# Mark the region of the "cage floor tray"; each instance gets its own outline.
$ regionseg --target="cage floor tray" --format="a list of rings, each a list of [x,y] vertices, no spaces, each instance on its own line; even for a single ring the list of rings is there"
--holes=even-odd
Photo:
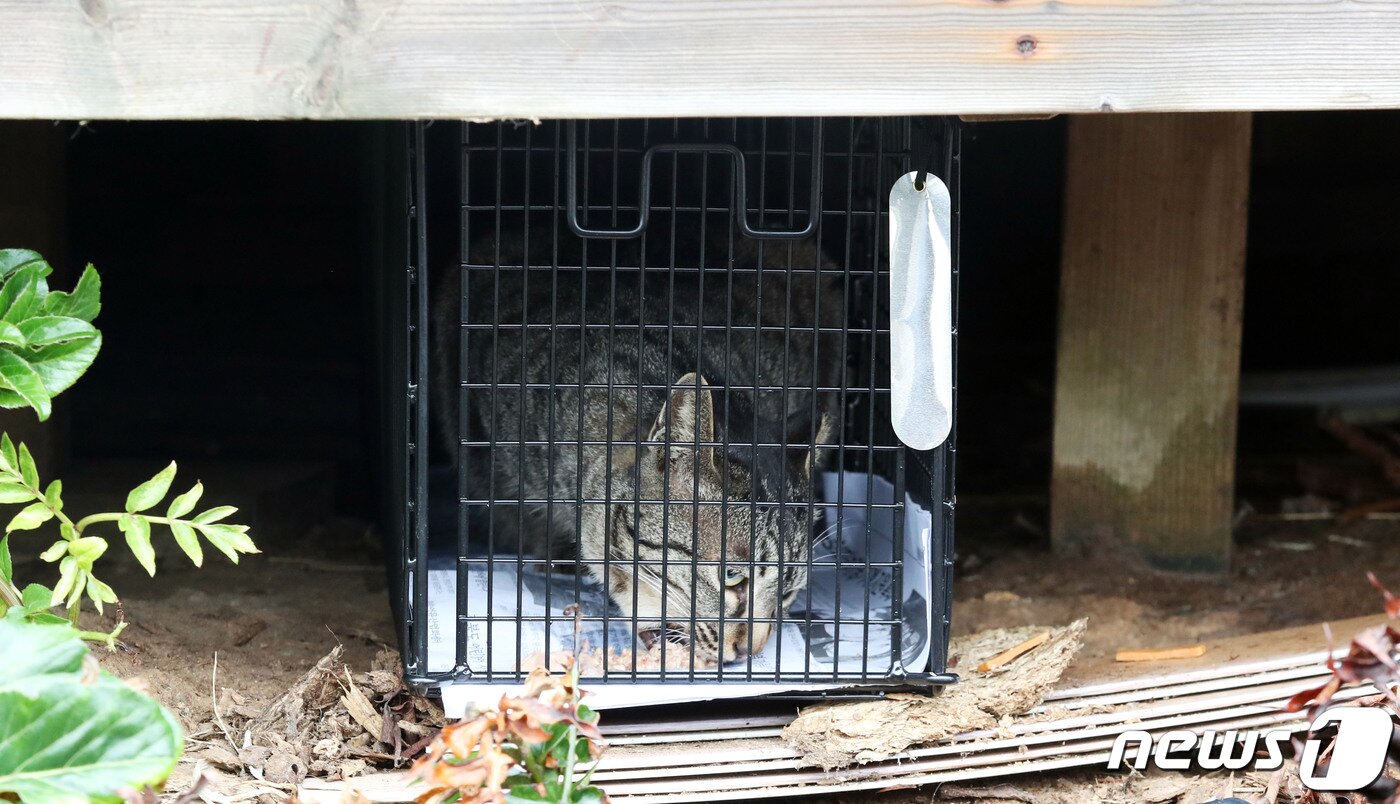
[[[613,621],[603,623],[609,607],[603,588],[583,574],[548,573],[542,566],[521,563],[513,553],[490,563],[470,561],[465,571],[465,667],[474,678],[444,683],[442,691],[448,715],[459,715],[475,702],[493,702],[516,682],[481,681],[488,677],[503,678],[567,651],[611,656],[606,676],[584,679],[594,708],[602,708],[754,696],[889,683],[906,674],[922,674],[930,656],[932,517],[906,496],[903,512],[903,556],[894,556],[894,508],[867,508],[867,503],[890,505],[896,489],[885,479],[855,471],[823,475],[824,528],[813,544],[809,585],[783,617],[779,638],[772,638],[757,655],[719,667],[691,666],[685,646],[670,646],[686,660],[667,662],[667,671],[633,672],[630,657],[618,657],[618,650],[634,644],[630,623],[613,609]],[[452,671],[457,657],[456,603],[459,573],[448,567],[429,571],[428,614],[428,670],[435,673]],[[576,638],[573,605],[577,599],[582,622]],[[895,565],[903,566],[897,596]]]

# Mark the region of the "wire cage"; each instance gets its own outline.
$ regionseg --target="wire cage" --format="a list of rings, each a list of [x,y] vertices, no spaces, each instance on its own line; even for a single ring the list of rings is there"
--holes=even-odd
[[[888,192],[895,179],[917,169],[941,178],[952,194],[952,282],[956,300],[958,127],[946,118],[728,118],[413,124],[406,130],[406,226],[381,315],[390,329],[391,399],[385,415],[391,438],[393,566],[406,676],[416,684],[512,683],[572,655],[590,684],[759,683],[764,691],[945,684],[953,529],[953,438],[929,452],[904,447],[891,429]]]

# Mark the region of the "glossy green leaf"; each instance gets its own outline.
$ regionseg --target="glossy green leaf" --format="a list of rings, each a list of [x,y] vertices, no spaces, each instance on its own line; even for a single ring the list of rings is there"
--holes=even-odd
[[[72,293],[50,292],[46,280],[52,269],[32,252],[0,252],[6,255],[10,265],[0,264],[0,276],[4,277],[0,290],[0,408],[32,407],[43,421],[48,416],[52,397],[71,386],[90,366],[100,350],[101,336],[91,322],[100,310],[100,278],[94,268],[88,265]]]
[[[239,553],[255,553],[259,552],[252,540],[246,534],[246,526],[242,526],[218,524],[205,524],[196,526],[208,541],[217,549],[229,558],[235,565],[239,560]]]
[[[88,566],[103,554],[107,548],[107,543],[104,539],[97,537],[84,537],[69,543],[69,553],[83,565]]]
[[[89,575],[87,579],[86,593],[93,602],[99,614],[104,613],[104,603],[115,603],[119,600],[111,587],[93,576]]]
[[[130,515],[124,515],[120,521],[120,527],[125,535],[127,543],[132,553],[151,576],[156,573],[155,555],[151,540],[151,530],[149,520],[142,516]]]
[[[0,435],[0,468],[9,473],[14,474],[18,472],[18,463],[16,450],[13,442],[7,432]]]
[[[0,792],[27,802],[116,801],[116,790],[161,785],[174,767],[183,748],[183,735],[177,721],[156,702],[103,671],[92,677],[84,674],[83,662],[88,650],[69,625],[27,623],[17,618],[0,619],[0,736]]]
[[[39,478],[35,462],[30,452],[25,444],[21,443],[18,448],[18,464],[21,475],[25,483],[31,487],[38,488],[39,484]]]
[[[0,287],[0,320],[17,323],[30,315],[41,296],[47,295],[47,286],[43,279],[52,271],[46,262],[29,262],[5,278],[3,287]]]
[[[62,559],[60,563],[60,579],[53,589],[51,599],[49,603],[50,607],[59,605],[75,591],[80,589],[79,584],[82,578],[82,572],[77,560],[69,556]]]
[[[28,346],[28,342],[20,328],[9,322],[0,321],[0,345],[6,345],[18,347]]]
[[[99,337],[54,344],[26,352],[26,358],[42,379],[51,396],[55,396],[70,387],[90,367],[100,350],[103,338]]]
[[[77,673],[82,671],[83,657],[89,652],[71,627],[50,628],[25,626],[18,615],[9,615],[0,619],[0,689],[7,688],[26,680],[54,673]],[[26,602],[30,592],[36,585],[26,589]],[[0,734],[9,734],[0,728]]]
[[[147,510],[160,502],[168,492],[177,470],[176,463],[172,462],[149,480],[132,490],[128,496],[126,503],[126,512],[133,513]]]
[[[45,500],[51,508],[57,511],[61,511],[63,507],[62,494],[62,481],[58,479],[54,479],[49,485],[44,494]]]
[[[198,537],[191,526],[182,522],[175,522],[170,525],[176,543],[185,553],[196,567],[202,566],[203,552]]]
[[[0,395],[0,407],[14,408],[28,406],[36,412],[40,421],[47,420],[51,412],[52,397],[39,373],[26,359],[11,351],[0,349],[0,386],[12,393],[8,395]],[[17,398],[20,404],[15,404]]]
[[[237,512],[238,508],[231,506],[219,506],[208,510],[194,517],[192,521],[199,524],[205,524],[219,521],[228,517]]]
[[[100,291],[101,281],[97,271],[92,265],[88,264],[71,294],[60,291],[50,292],[45,302],[44,311],[51,315],[67,316],[90,322],[94,320],[100,312]]]
[[[12,504],[24,502],[28,502],[34,499],[34,493],[22,485],[11,483],[0,483],[0,504]]]
[[[68,553],[70,541],[64,540],[56,542],[49,548],[39,555],[42,561],[50,563],[58,560]]]
[[[178,496],[172,500],[166,515],[169,518],[180,518],[192,511],[203,493],[202,483],[198,482],[187,492]]]
[[[0,582],[7,584],[11,583],[13,575],[13,564],[8,542],[9,535],[5,534],[0,540]]]
[[[90,323],[74,317],[49,315],[29,318],[19,323],[17,327],[29,346],[36,347],[77,340],[89,340],[98,336],[98,330]]]
[[[70,610],[79,603],[89,581],[92,577],[89,572],[85,569],[80,564],[73,587],[68,593],[64,601],[64,607]]]
[[[52,512],[43,502],[36,502],[20,510],[10,521],[6,528],[6,532],[33,530],[46,522],[54,516]]]
[[[77,676],[51,676],[14,689],[0,689],[0,732],[17,735],[0,746],[0,791],[12,793],[27,802],[116,802],[115,790],[159,785],[170,775],[181,753],[183,737],[179,724],[159,704],[110,676],[100,677],[95,683],[85,684]]]
[[[40,584],[29,584],[22,592],[23,607],[26,613],[31,615],[51,609],[52,590]]]
[[[0,280],[8,276],[16,270],[30,264],[43,264],[44,260],[38,252],[27,249],[0,249]]]

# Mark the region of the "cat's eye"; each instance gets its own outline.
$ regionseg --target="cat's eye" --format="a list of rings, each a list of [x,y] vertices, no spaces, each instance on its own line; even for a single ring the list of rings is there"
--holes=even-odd
[[[725,573],[724,578],[725,587],[733,587],[737,586],[745,581],[747,577],[742,570],[734,568],[728,568]]]

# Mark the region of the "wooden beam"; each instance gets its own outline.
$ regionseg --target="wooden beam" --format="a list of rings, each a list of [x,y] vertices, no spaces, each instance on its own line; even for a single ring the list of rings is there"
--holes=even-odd
[[[83,0],[65,3],[0,0],[0,118],[495,118],[1055,112],[1380,108],[1400,106],[1400,75],[1395,68],[1400,16],[1392,2],[1287,0],[875,0],[750,1],[452,0]]]
[[[48,122],[0,121],[0,173],[5,187],[0,194],[0,248],[31,248],[43,254],[56,271],[50,282],[59,289],[69,290],[79,273],[66,260],[67,214],[66,174],[68,133]],[[27,443],[45,479],[62,469],[66,454],[69,408],[65,395],[55,399],[52,414],[48,421],[41,423],[31,409],[0,410],[0,431],[8,432],[15,441]]]
[[[1251,125],[1249,114],[1088,116],[1071,119],[1069,128],[1052,489],[1052,541],[1061,549],[1094,549],[1122,539],[1157,567],[1193,571],[1223,570],[1229,564]]]

